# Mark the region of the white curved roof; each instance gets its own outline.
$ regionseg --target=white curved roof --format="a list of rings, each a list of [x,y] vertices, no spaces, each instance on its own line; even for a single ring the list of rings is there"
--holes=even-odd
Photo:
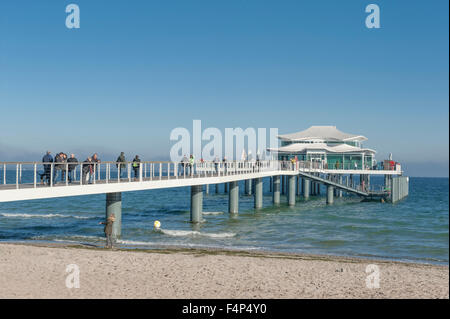
[[[345,144],[339,144],[334,146],[330,146],[325,143],[296,143],[288,145],[278,148],[279,149],[273,148],[269,148],[268,151],[277,151],[281,153],[300,153],[308,151],[323,151],[333,153],[376,153],[374,150],[366,148],[362,148],[349,145]]]
[[[278,135],[279,139],[290,141],[310,141],[308,140],[317,141],[364,141],[368,139],[361,135],[356,135],[345,133],[340,131],[334,126],[312,126],[305,130],[300,132],[282,135]]]

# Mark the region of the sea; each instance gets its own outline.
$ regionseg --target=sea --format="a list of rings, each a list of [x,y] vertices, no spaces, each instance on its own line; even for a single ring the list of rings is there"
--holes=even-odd
[[[298,197],[295,207],[289,207],[285,195],[281,199],[282,205],[273,206],[268,177],[264,179],[263,209],[255,210],[253,196],[244,194],[244,183],[240,182],[239,214],[228,215],[228,198],[223,185],[219,185],[219,193],[215,194],[215,185],[210,185],[209,194],[203,193],[203,222],[196,224],[190,223],[190,187],[122,193],[122,234],[117,243],[119,247],[130,249],[158,249],[171,247],[190,248],[211,248],[232,250],[265,251],[358,257],[420,263],[449,265],[449,179],[410,177],[409,196],[396,204],[376,202],[362,202],[358,196],[352,195],[336,198],[333,205],[326,205],[325,187],[319,196],[311,196],[309,200]],[[105,219],[105,194],[49,199],[0,203],[0,242],[50,242],[83,244],[103,247],[105,243],[103,226],[98,224]],[[383,184],[383,177],[372,177],[371,184]],[[157,231],[153,225],[156,220],[160,221],[162,227]]]

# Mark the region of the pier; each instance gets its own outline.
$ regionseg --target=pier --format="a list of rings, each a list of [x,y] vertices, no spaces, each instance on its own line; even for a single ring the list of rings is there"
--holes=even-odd
[[[50,186],[40,182],[38,168],[44,165],[51,165],[51,173],[52,179],[55,168],[53,163],[31,162],[8,162],[0,163],[0,169],[2,181],[0,185],[0,203],[5,202],[99,194],[106,194],[106,217],[114,213],[116,217],[113,235],[119,238],[121,233],[122,201],[122,192],[175,188],[176,187],[190,187],[190,222],[195,223],[202,222],[203,192],[208,190],[210,185],[215,185],[218,193],[220,184],[227,185],[224,190],[228,195],[228,213],[239,214],[239,181],[245,181],[244,196],[254,196],[254,209],[263,209],[263,178],[269,178],[271,182],[271,191],[274,205],[280,205],[282,189],[286,192],[287,205],[295,207],[300,191],[298,185],[302,185],[303,200],[307,200],[312,196],[318,196],[320,187],[326,187],[326,203],[331,206],[334,202],[335,192],[355,195],[364,200],[382,200],[388,202],[396,202],[408,195],[408,178],[403,176],[401,170],[377,170],[357,169],[351,170],[326,168],[317,163],[302,161],[297,162],[273,160],[274,161],[229,161],[216,166],[214,162],[196,162],[191,166],[182,163],[168,162],[141,162],[137,177],[132,177],[131,162],[123,163],[127,169],[122,173],[115,162],[99,162],[94,164],[92,183],[83,182],[83,163],[71,164],[76,166],[74,179],[70,184],[68,178],[68,164],[64,163],[60,171],[65,171],[65,180],[54,183],[50,179]],[[371,175],[383,175],[385,184],[377,189],[363,182]],[[360,185],[355,183],[354,175],[362,176]]]

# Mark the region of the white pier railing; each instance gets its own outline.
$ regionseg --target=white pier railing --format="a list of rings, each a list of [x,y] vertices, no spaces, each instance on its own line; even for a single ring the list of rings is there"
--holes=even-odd
[[[6,189],[38,188],[45,187],[98,184],[127,183],[149,181],[185,179],[204,177],[215,177],[242,175],[242,179],[246,179],[246,175],[262,172],[273,172],[273,175],[296,171],[315,174],[383,174],[402,174],[399,170],[382,171],[354,169],[347,170],[339,167],[331,169],[319,162],[305,161],[284,161],[272,160],[268,161],[197,161],[192,163],[186,162],[157,162],[153,161],[131,162],[67,162],[0,162],[0,191]]]
[[[293,170],[294,167],[291,162],[270,161],[255,161],[251,162],[245,161],[210,162],[197,161],[193,163],[183,162],[156,162],[152,161],[132,162],[88,162],[83,162],[0,162],[0,169],[1,175],[0,189],[19,189],[23,187],[29,188],[77,185],[94,184],[100,183],[104,184],[113,183],[139,182],[146,181],[188,178],[229,176],[234,175],[243,175],[258,172],[265,172],[283,170]]]

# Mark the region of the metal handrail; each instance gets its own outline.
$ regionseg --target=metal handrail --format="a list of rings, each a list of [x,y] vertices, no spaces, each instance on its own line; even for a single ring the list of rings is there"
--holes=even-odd
[[[74,184],[78,185],[104,183],[118,183],[137,182],[168,179],[207,177],[214,177],[249,174],[260,172],[281,171],[302,171],[316,173],[324,173],[323,163],[310,161],[289,161],[269,160],[259,161],[255,160],[247,161],[230,160],[232,161],[196,161],[192,163],[183,161],[178,162],[166,161],[143,161],[137,163],[132,161],[118,162],[114,161],[80,162],[0,162],[0,185],[15,185],[16,189],[20,189],[20,185],[31,185],[35,188],[42,184],[48,184],[49,186]],[[8,171],[15,171],[15,177],[10,173],[10,179],[6,177]],[[32,175],[28,174],[27,166],[31,166]],[[16,168],[8,170],[8,166],[13,166]],[[45,170],[38,170],[42,165]],[[60,177],[59,184],[57,178]]]

